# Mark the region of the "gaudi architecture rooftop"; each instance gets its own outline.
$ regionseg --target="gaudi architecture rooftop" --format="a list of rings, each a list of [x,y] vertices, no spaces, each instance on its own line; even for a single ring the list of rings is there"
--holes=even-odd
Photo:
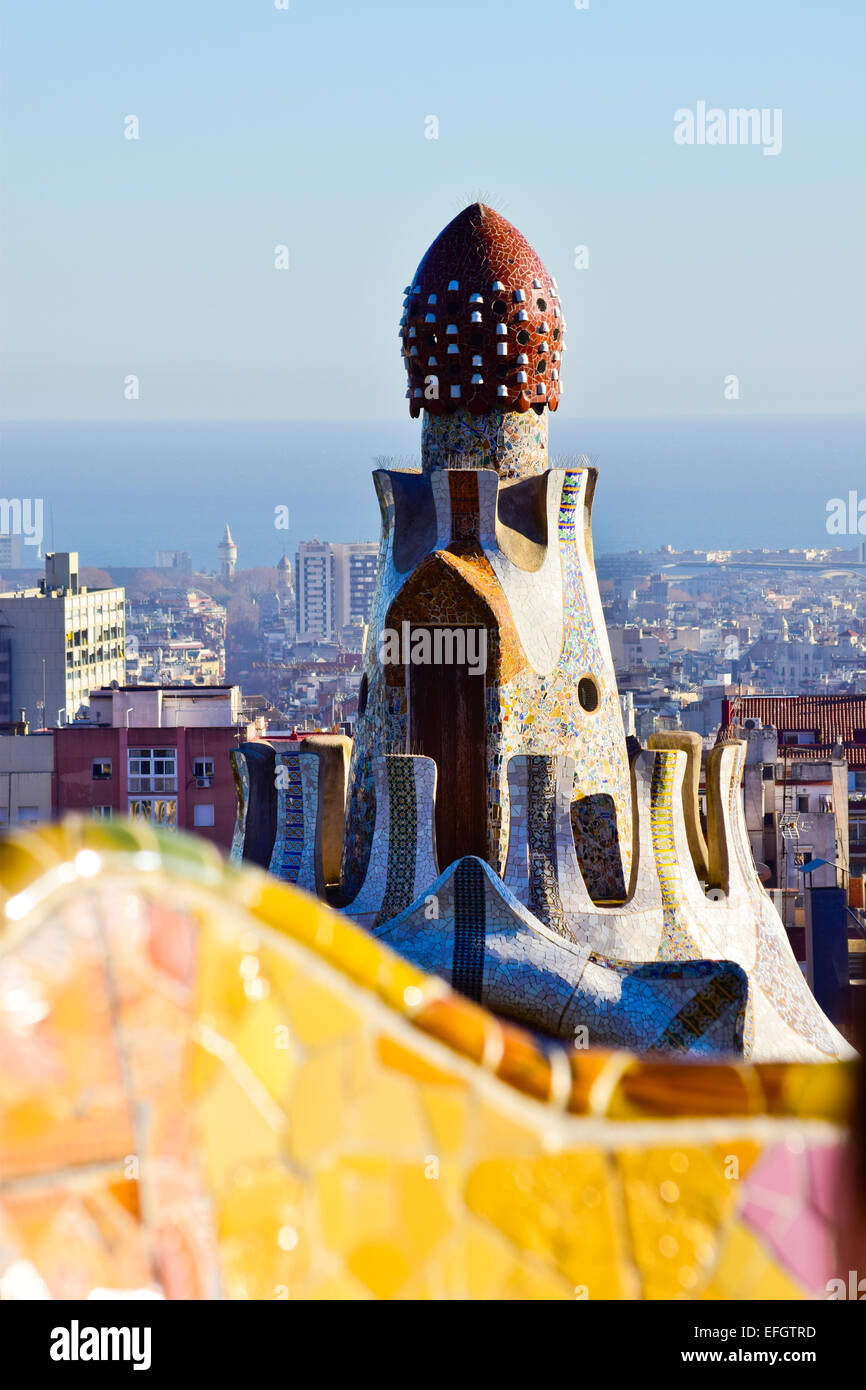
[[[473,203],[452,220],[430,246],[406,290],[400,331],[407,370],[410,413],[415,418],[423,407],[431,415],[449,414],[464,407],[478,416],[497,409],[522,412],[558,408],[565,324],[556,283],[524,236],[509,222],[486,204]]]
[[[240,806],[233,853],[324,897],[402,956],[498,1014],[553,1037],[654,1053],[738,1056],[757,1061],[819,1061],[851,1055],[851,1047],[823,1015],[801,974],[781,921],[756,872],[744,826],[741,789],[745,743],[724,741],[707,759],[707,827],[701,825],[697,795],[702,752],[698,735],[655,735],[645,750],[627,743],[592,553],[591,516],[598,474],[583,457],[552,467],[548,455],[548,409],[557,405],[564,325],[557,286],[523,236],[497,212],[476,202],[453,219],[428,250],[407,290],[401,333],[410,381],[410,411],[422,420],[421,472],[379,469],[375,475],[383,530],[353,738],[322,734],[289,748],[258,741],[233,751]]]
[[[230,866],[210,844],[133,821],[70,820],[0,835],[0,1057],[0,1259],[0,1298],[154,1295],[170,1298],[823,1299],[859,1258],[840,1241],[859,1220],[845,1188],[860,1161],[843,1132],[851,1108],[852,1050],[811,995],[753,861],[742,807],[743,740],[725,736],[706,759],[706,826],[697,807],[702,745],[698,734],[655,734],[646,750],[626,741],[592,553],[591,514],[597,476],[585,459],[549,465],[546,406],[556,406],[563,322],[555,282],[506,219],[475,203],[441,233],[409,286],[403,327],[414,416],[422,410],[422,470],[377,469],[382,539],[354,733],[250,740],[232,751],[239,807]],[[484,663],[424,657],[432,638],[483,639]],[[384,638],[396,632],[411,653],[394,659]],[[125,720],[131,693],[112,692]]]

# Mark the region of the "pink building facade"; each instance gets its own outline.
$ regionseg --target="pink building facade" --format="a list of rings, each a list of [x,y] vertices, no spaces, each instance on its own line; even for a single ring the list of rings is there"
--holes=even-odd
[[[235,686],[200,689],[139,687],[94,693],[91,699],[91,722],[55,729],[55,813],[74,812],[108,818],[131,816],[159,827],[184,829],[208,839],[225,853],[231,848],[236,812],[236,794],[229,754],[239,743],[254,735],[254,727],[239,717],[239,694]]]

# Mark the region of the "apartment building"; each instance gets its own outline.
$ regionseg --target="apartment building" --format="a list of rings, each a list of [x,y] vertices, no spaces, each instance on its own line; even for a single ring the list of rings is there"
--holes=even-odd
[[[125,680],[125,593],[123,588],[89,589],[80,585],[77,552],[47,554],[44,578],[36,588],[0,594],[0,649],[4,654],[0,676],[8,675],[7,683],[0,679],[0,699],[6,707],[6,720],[0,715],[0,723],[23,718],[33,727],[44,727],[73,720],[94,686]]]
[[[255,736],[256,726],[243,717],[238,686],[122,687],[93,691],[90,700],[88,720],[54,730],[56,779],[55,809],[60,813],[75,812],[106,818],[129,816],[162,828],[182,828],[203,836],[225,852],[230,848],[236,813],[236,794],[229,753],[237,744]]]
[[[866,873],[866,695],[829,694],[810,696],[744,696],[726,699],[723,703],[722,723],[725,728],[736,721],[741,729],[768,727],[775,739],[779,781],[788,787],[789,812],[795,813],[803,807],[806,794],[811,794],[809,815],[820,809],[812,804],[815,796],[829,798],[841,823],[844,802],[845,834],[844,857],[853,879]],[[812,764],[845,769],[834,773],[833,784],[818,791],[816,776],[808,770]],[[833,854],[828,835],[825,852],[815,845],[818,856],[839,861],[838,852]],[[811,847],[814,836],[804,838],[804,844]]]
[[[296,634],[298,641],[317,639],[327,641],[336,640],[344,628],[367,624],[372,606],[378,558],[378,545],[374,542],[342,543],[327,543],[312,541],[299,543],[295,569]]]

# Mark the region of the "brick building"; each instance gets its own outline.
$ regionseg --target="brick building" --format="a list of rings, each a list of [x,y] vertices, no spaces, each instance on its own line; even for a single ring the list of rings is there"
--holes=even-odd
[[[163,827],[187,829],[204,837],[224,851],[230,849],[236,814],[236,795],[229,754],[237,744],[253,737],[256,729],[240,715],[240,690],[235,686],[206,687],[120,687],[91,692],[90,719],[53,731],[55,747],[55,810],[108,817],[129,816]]]

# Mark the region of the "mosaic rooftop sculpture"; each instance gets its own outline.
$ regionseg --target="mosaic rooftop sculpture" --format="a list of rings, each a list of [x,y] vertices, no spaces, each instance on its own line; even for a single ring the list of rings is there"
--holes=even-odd
[[[703,827],[696,802],[701,740],[687,735],[655,736],[648,750],[628,750],[593,560],[591,517],[598,473],[583,459],[552,467],[548,458],[548,414],[559,402],[565,325],[556,284],[520,233],[490,208],[475,203],[455,218],[428,250],[408,288],[400,328],[411,414],[423,413],[421,470],[379,470],[373,475],[383,519],[378,574],[353,738],[246,744],[235,756],[240,810],[234,853],[328,899],[400,954],[502,1016],[579,1044],[683,1054],[731,1053],[759,1060],[827,1061],[852,1052],[817,1005],[793,956],[782,921],[758,879],[745,830],[740,791],[745,745],[720,743],[706,761],[708,820]]]
[[[489,415],[493,410],[522,412],[540,404],[557,409],[561,361],[565,346],[565,325],[557,285],[525,238],[506,219],[487,206],[475,203],[463,210],[432,243],[406,291],[400,329],[409,383],[410,414],[417,416],[422,408],[434,417],[466,408],[474,415]],[[438,393],[430,392],[431,376],[441,384]]]

